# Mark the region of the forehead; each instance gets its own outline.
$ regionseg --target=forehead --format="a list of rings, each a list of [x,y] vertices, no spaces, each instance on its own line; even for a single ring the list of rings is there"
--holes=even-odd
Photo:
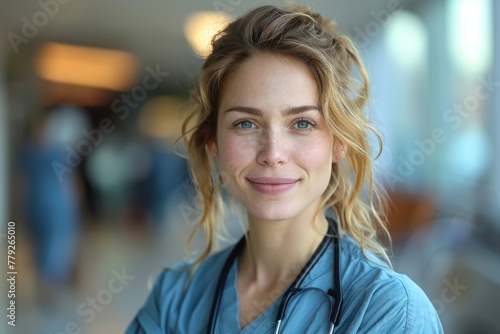
[[[303,62],[287,57],[270,53],[257,53],[236,68],[225,78],[219,99],[219,109],[229,108],[235,105],[242,105],[267,110],[273,110],[278,107],[282,108],[293,107],[300,105],[316,105],[318,101],[318,89],[316,81],[310,69]]]

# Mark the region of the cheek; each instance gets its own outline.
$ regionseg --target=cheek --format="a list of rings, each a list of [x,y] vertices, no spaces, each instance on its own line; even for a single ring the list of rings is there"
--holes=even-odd
[[[317,145],[314,149],[310,150],[308,154],[303,154],[302,159],[309,167],[311,171],[315,171],[318,177],[323,176],[329,178],[332,170],[332,147],[329,145]]]
[[[232,138],[226,138],[220,143],[223,143],[219,146],[220,152],[219,164],[221,171],[224,171],[231,175],[235,175],[246,166],[250,163],[254,156],[254,146],[250,144],[248,138],[238,137]]]

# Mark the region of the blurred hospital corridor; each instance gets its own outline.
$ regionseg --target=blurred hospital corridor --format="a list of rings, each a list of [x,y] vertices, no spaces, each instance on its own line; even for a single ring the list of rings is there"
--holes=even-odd
[[[178,141],[185,116],[194,108],[201,67],[211,48],[210,39],[231,20],[261,4],[286,5],[286,1],[242,0],[188,1],[46,0],[34,1],[0,0],[0,266],[4,271],[0,285],[2,291],[0,333],[73,334],[123,333],[145,302],[157,273],[166,267],[195,258],[202,251],[205,239],[199,232],[192,240],[191,257],[186,252],[186,243],[202,210],[194,192],[184,148]],[[392,244],[385,240],[395,270],[409,276],[427,294],[447,334],[500,334],[500,0],[324,0],[308,1],[296,1],[334,19],[342,32],[355,42],[370,77],[371,91],[366,116],[382,135],[383,151],[374,162],[375,178],[387,193],[390,203],[388,215]],[[232,245],[242,234],[242,222],[232,213],[228,215],[229,236],[220,246]],[[373,158],[378,154],[378,139],[370,138]],[[211,175],[213,181],[224,175]]]

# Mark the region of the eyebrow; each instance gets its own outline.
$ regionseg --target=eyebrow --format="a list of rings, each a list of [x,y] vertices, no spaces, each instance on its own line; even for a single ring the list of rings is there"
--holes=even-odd
[[[319,111],[318,107],[313,105],[307,105],[303,106],[300,106],[287,108],[282,111],[282,114],[286,116],[289,115],[293,115],[302,113],[307,111],[314,110]],[[250,114],[257,116],[262,116],[263,114],[262,110],[261,110],[257,108],[242,106],[234,106],[224,111],[224,114],[231,112],[242,112]]]

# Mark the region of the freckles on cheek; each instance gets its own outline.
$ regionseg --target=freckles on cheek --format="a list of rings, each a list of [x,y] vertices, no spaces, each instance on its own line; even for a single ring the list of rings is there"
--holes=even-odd
[[[254,151],[254,146],[255,148],[254,142],[251,138],[245,137],[238,138],[234,138],[226,142],[224,146],[227,153],[231,158],[239,158],[247,156]]]
[[[310,169],[316,171],[321,174],[325,173],[330,174],[332,167],[332,159],[331,154],[327,154],[332,150],[326,147],[319,147],[316,149],[311,151],[303,156],[304,161],[306,162]]]
[[[220,156],[223,163],[223,167],[229,174],[233,175],[237,173],[237,171],[241,169],[240,166],[244,165],[246,160],[248,159],[248,155],[245,150],[241,146],[236,143],[226,143],[222,149],[224,154]]]
[[[331,153],[332,149],[328,147],[322,146],[318,146],[314,149],[310,150],[309,154],[307,154],[307,160],[310,161],[310,164],[319,167],[332,162],[332,158]]]

